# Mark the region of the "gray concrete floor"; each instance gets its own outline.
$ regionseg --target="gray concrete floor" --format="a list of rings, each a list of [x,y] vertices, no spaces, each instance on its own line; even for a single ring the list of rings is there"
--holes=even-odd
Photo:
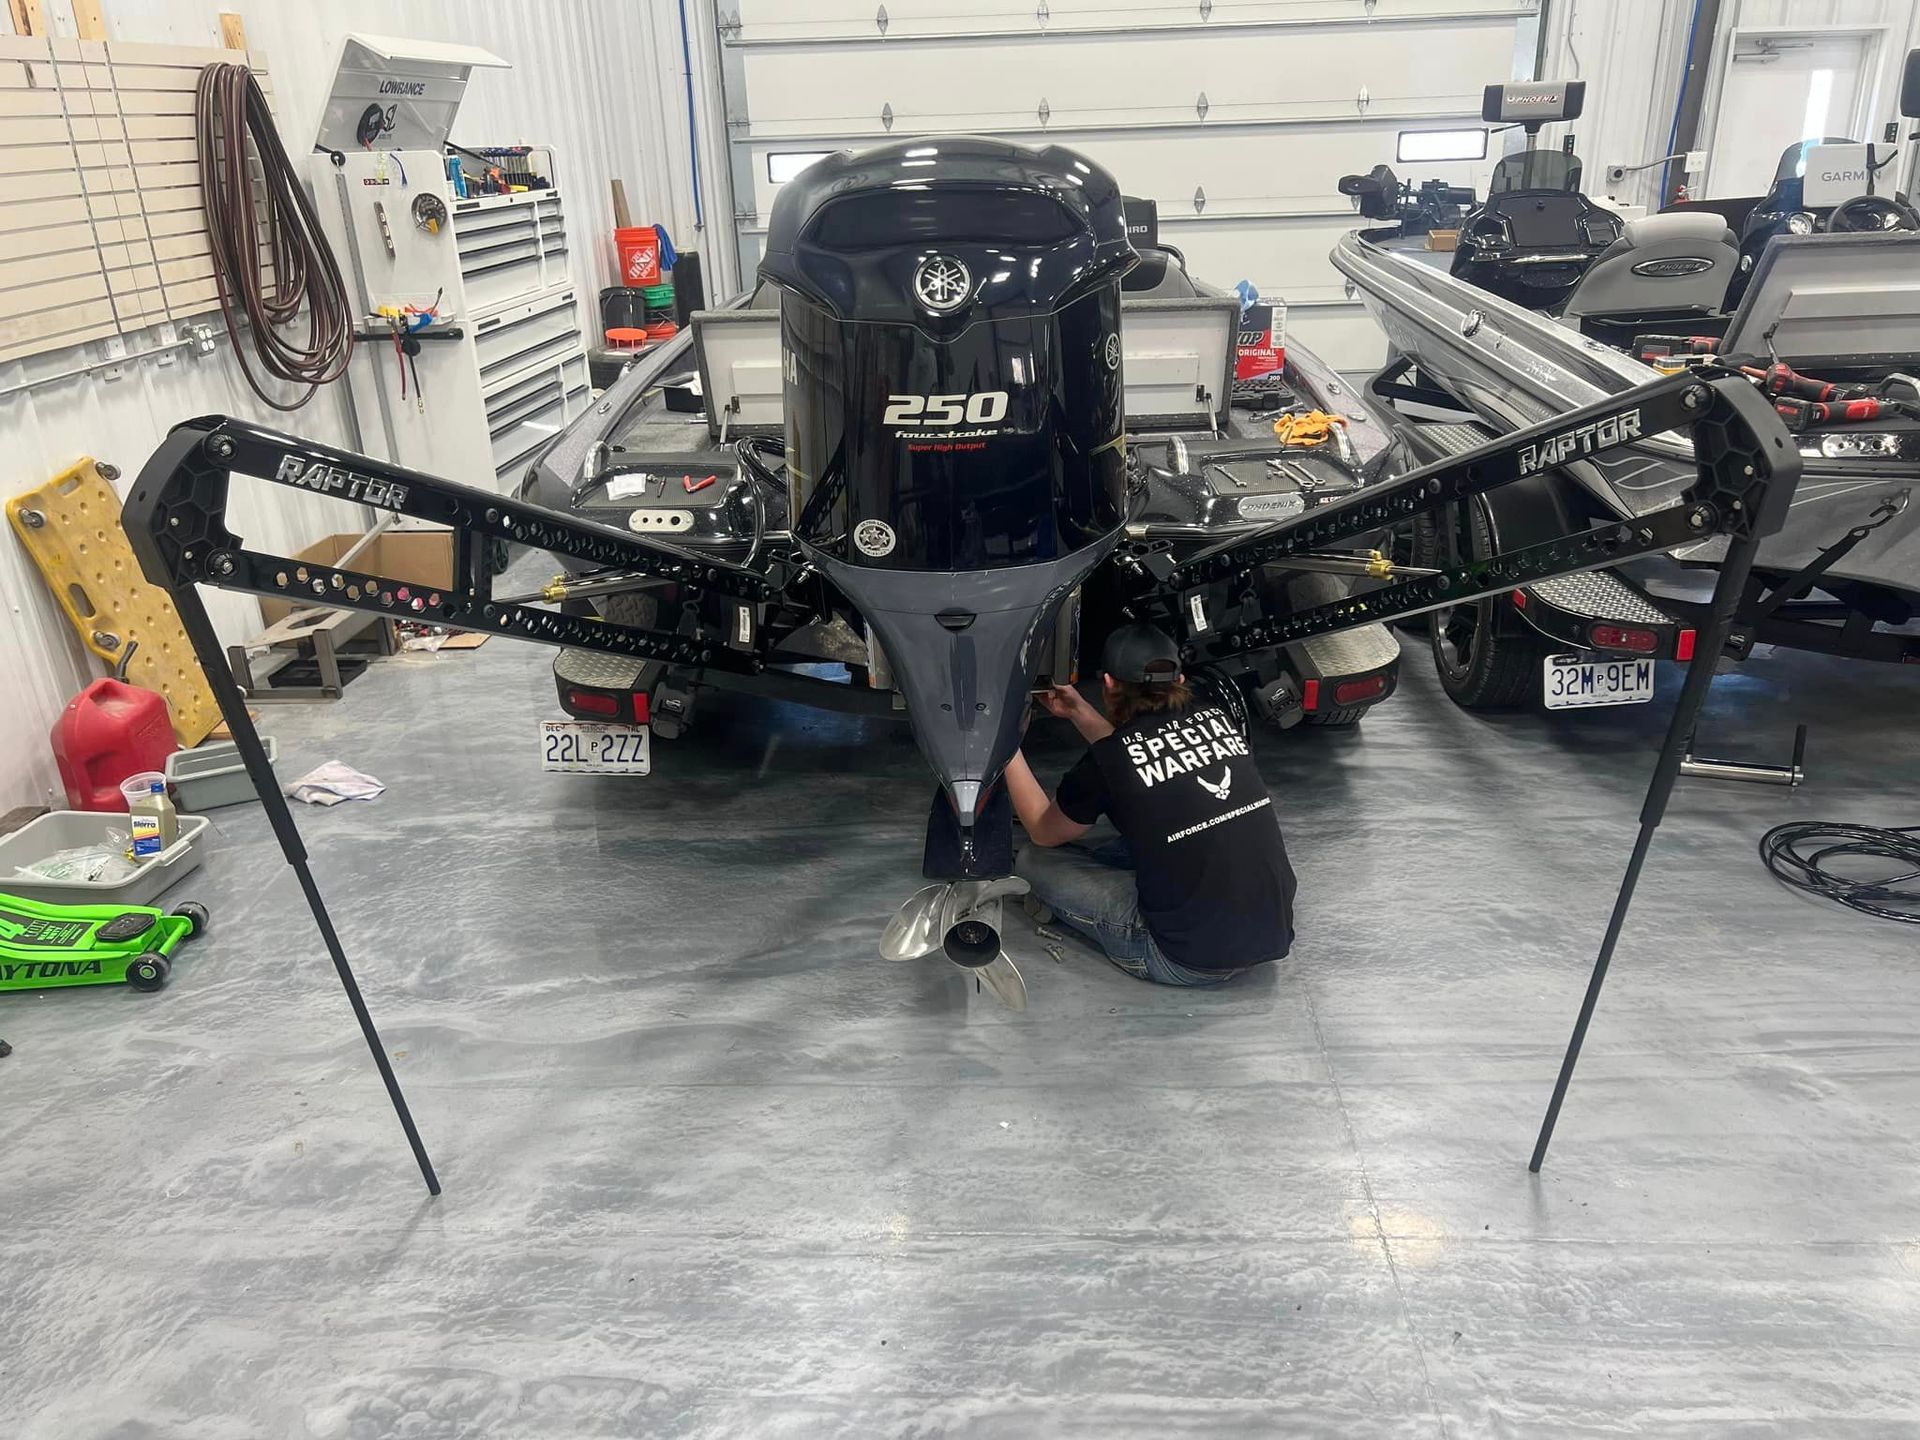
[[[755,701],[719,699],[645,782],[539,774],[533,727],[552,713],[547,652],[498,640],[479,651],[386,662],[334,706],[269,709],[288,775],[338,757],[388,782],[382,800],[299,815],[321,879],[447,1188],[429,1203],[303,907],[255,806],[222,812],[204,869],[169,896],[207,901],[217,924],[159,997],[107,990],[0,999],[0,1175],[0,1436],[134,1440],[421,1436],[1870,1436],[1920,1434],[1920,964],[1912,933],[1788,894],[1756,862],[1758,832],[1793,815],[1911,824],[1920,762],[1920,676],[1775,655],[1718,684],[1702,748],[1780,759],[1797,718],[1815,726],[1805,792],[1687,784],[1662,835],[1544,1176],[1524,1165],[1623,860],[1666,703],[1555,719],[1470,717],[1447,705],[1416,652],[1399,697],[1353,733],[1270,737],[1262,753],[1301,875],[1300,945],[1276,971],[1216,993],[1175,993],[1130,981],[1079,950],[1055,965],[1028,931],[1014,935],[1033,1005],[1012,1015],[939,962],[890,967],[873,956],[882,923],[913,887],[928,782],[905,733]]]

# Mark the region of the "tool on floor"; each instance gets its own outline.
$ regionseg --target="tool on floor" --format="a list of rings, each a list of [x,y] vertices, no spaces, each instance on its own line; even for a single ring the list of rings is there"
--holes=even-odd
[[[1688,735],[1686,752],[1679,772],[1686,777],[1738,781],[1798,788],[1806,778],[1804,766],[1808,728],[1804,723],[1796,727],[1792,758],[1787,765],[1780,765],[1696,756],[1693,751],[1694,735]]]
[[[211,920],[205,907],[189,900],[168,912],[152,907],[119,905],[58,905],[0,893],[0,992],[46,988],[124,983],[136,990],[150,992],[164,988],[170,977],[173,953],[183,942],[206,934]]]

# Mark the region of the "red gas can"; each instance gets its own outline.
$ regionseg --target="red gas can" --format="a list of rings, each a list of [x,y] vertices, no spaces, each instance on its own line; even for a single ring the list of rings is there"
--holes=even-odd
[[[126,809],[119,782],[142,771],[163,771],[166,758],[178,748],[163,695],[107,677],[91,684],[70,702],[51,730],[52,747],[71,809],[108,812]]]

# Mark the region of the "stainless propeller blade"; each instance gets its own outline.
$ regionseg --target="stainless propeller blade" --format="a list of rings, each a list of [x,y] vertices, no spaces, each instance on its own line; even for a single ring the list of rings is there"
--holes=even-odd
[[[1023,1011],[1027,1008],[1027,990],[1022,976],[1008,956],[1003,952],[987,965],[973,970],[972,974],[977,978],[1012,1010]]]
[[[879,953],[883,959],[896,962],[907,961],[935,952],[941,948],[946,928],[944,919],[949,885],[933,884],[919,890],[904,903],[886,927],[880,940]]]

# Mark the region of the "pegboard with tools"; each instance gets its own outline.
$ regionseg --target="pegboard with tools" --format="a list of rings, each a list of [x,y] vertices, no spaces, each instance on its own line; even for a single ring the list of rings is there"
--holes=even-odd
[[[218,726],[221,718],[206,677],[196,661],[171,596],[143,578],[120,520],[121,501],[112,484],[118,470],[84,458],[69,470],[7,502],[9,520],[84,646],[132,684],[161,693],[167,700],[176,737],[183,747],[195,746]]]
[[[271,85],[263,57],[243,50],[17,35],[0,37],[0,284],[0,361],[133,334],[159,322],[203,316],[220,308],[212,256],[203,216],[195,146],[195,93],[202,67],[215,62],[250,64],[270,99]]]

